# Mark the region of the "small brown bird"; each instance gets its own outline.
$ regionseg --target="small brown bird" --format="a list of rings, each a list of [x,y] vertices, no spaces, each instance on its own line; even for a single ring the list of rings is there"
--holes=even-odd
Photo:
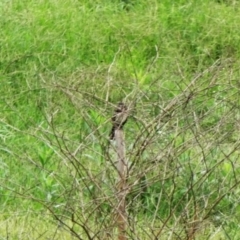
[[[112,118],[112,122],[113,126],[111,131],[110,134],[110,140],[113,140],[115,136],[115,130],[118,129],[122,129],[124,125],[127,121],[128,115],[128,110],[125,104],[121,102],[119,102],[116,109],[115,108],[114,114]]]

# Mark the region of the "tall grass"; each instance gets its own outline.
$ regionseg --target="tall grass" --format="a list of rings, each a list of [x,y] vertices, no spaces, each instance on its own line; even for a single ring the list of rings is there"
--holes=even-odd
[[[18,229],[35,237],[37,231],[42,239],[57,238],[49,228],[76,233],[86,237],[80,223],[85,224],[85,232],[100,240],[106,229],[112,234],[110,213],[113,207],[114,181],[116,174],[110,163],[114,156],[113,146],[108,151],[108,137],[113,106],[123,99],[135,108],[126,128],[127,155],[132,166],[129,177],[128,207],[130,222],[129,239],[152,239],[161,233],[164,238],[190,239],[195,221],[202,224],[197,236],[209,239],[237,239],[239,211],[238,203],[239,179],[238,175],[239,85],[239,38],[240,6],[238,2],[205,0],[197,1],[131,1],[44,1],[17,1],[0,2],[0,82],[0,108],[2,113],[0,119],[0,161],[2,218],[1,235],[24,239],[25,235],[16,235],[13,230]],[[167,116],[162,110],[174,99],[174,107]],[[12,224],[19,216],[25,218],[26,224]],[[185,91],[187,85],[196,78],[196,83]],[[88,213],[93,206],[97,207],[94,213]],[[40,213],[44,216],[39,220],[35,215]],[[142,230],[146,221],[150,227]],[[31,222],[36,222],[36,226],[32,227]],[[65,239],[71,239],[67,233]]]

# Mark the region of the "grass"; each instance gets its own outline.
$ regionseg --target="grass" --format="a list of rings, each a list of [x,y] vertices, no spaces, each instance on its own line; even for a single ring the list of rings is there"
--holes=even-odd
[[[41,215],[37,215],[32,213],[26,212],[19,212],[11,217],[7,216],[1,216],[1,223],[0,227],[1,235],[1,239],[8,239],[6,238],[15,239],[46,239],[55,238],[63,240],[67,240],[72,239],[71,234],[64,231],[62,227],[57,225],[53,220],[54,219],[49,218],[47,214]]]
[[[135,109],[128,123],[126,132],[127,152],[130,162],[136,163],[129,178],[132,190],[129,194],[129,210],[136,228],[131,225],[130,238],[154,239],[155,227],[157,233],[169,215],[162,237],[184,239],[187,224],[196,218],[210,224],[206,228],[207,236],[201,231],[196,235],[200,239],[237,239],[239,212],[238,202],[239,180],[238,146],[239,114],[239,37],[239,3],[235,1],[216,1],[212,0],[190,1],[131,1],[54,1],[17,1],[0,2],[0,26],[1,30],[0,45],[0,108],[2,113],[0,119],[0,182],[2,213],[0,231],[4,239],[26,239],[26,232],[33,239],[73,239],[68,230],[64,229],[58,235],[54,235],[58,224],[51,219],[60,217],[72,224],[70,219],[75,217],[78,223],[85,223],[97,240],[101,239],[108,224],[110,235],[112,230],[109,216],[114,202],[114,183],[116,176],[108,159],[113,153],[107,154],[107,142],[113,105],[123,99],[128,103],[134,102]],[[177,106],[163,125],[159,119],[162,109],[173,99],[182,95]],[[148,137],[152,137],[144,153],[138,156],[137,151]],[[196,84],[184,92],[186,87],[199,73],[203,73]],[[148,231],[140,231],[147,221],[150,227]],[[78,225],[76,231],[86,234]],[[94,206],[98,206],[94,213],[90,212]],[[145,176],[145,185],[140,185]],[[138,193],[147,186],[142,194]]]

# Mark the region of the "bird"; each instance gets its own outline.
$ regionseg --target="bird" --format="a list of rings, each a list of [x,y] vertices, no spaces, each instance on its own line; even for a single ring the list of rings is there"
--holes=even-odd
[[[123,129],[123,127],[127,121],[128,117],[128,111],[127,107],[124,103],[120,102],[119,102],[114,112],[114,114],[112,118],[112,123],[113,125],[110,134],[110,140],[113,140],[115,137],[115,130],[118,129]]]

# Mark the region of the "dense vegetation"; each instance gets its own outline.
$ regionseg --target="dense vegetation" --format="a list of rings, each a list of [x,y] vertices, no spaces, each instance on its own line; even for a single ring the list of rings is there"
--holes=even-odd
[[[239,152],[240,136],[239,112],[240,36],[239,28],[240,18],[240,2],[232,0],[201,0],[197,1],[141,0],[55,0],[47,1],[19,0],[9,1],[0,1],[0,107],[1,111],[0,124],[0,187],[1,193],[0,238],[5,239],[79,239],[113,239],[115,232],[111,215],[113,207],[116,172],[110,163],[114,156],[114,149],[108,139],[114,105],[122,100],[132,107],[131,116],[125,128],[127,155],[130,166],[128,182],[130,189],[127,197],[129,220],[128,239],[215,239],[239,239],[239,220],[240,216],[239,199],[240,183]]]

